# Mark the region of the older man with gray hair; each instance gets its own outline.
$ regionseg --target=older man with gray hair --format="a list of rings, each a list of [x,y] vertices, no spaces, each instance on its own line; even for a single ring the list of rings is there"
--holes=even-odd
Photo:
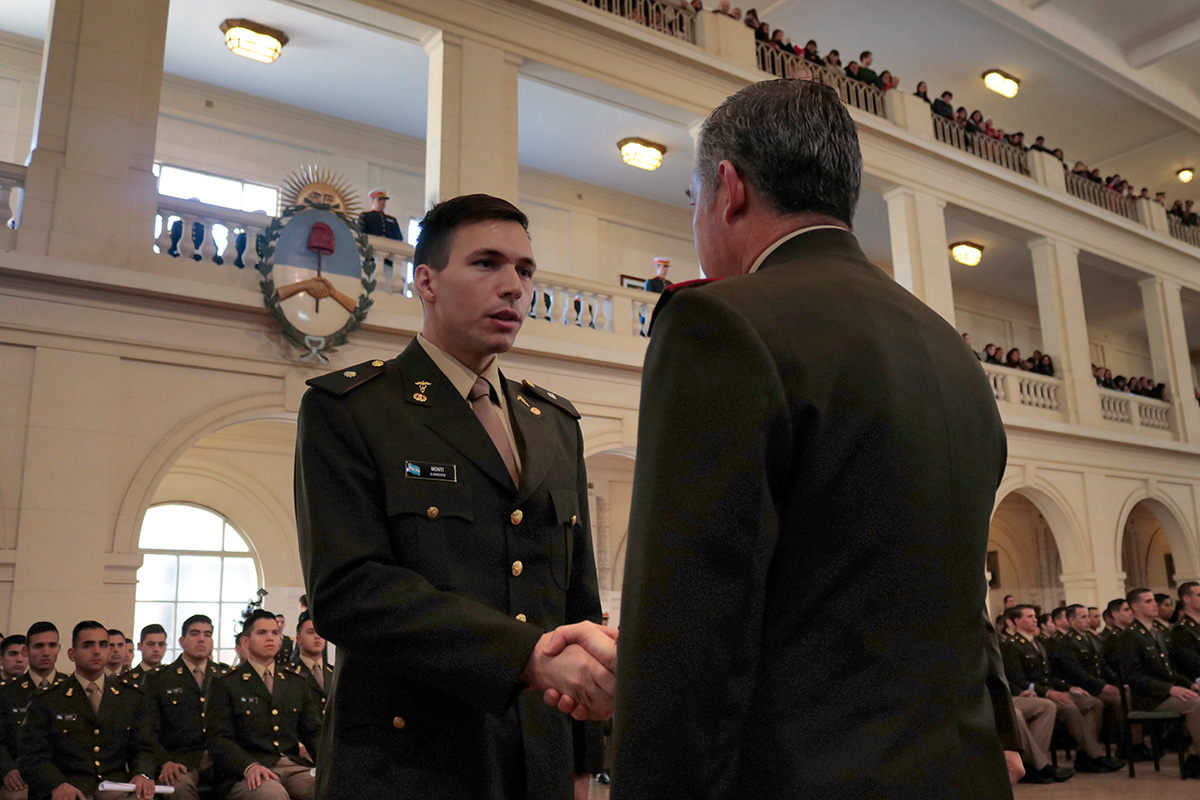
[[[847,798],[979,799],[1012,797],[992,699],[1011,734],[1012,710],[986,630],[984,564],[993,499],[1005,466],[1006,438],[986,376],[956,330],[867,260],[850,229],[860,188],[861,158],[854,122],[833,89],[808,81],[769,81],[748,86],[711,113],[699,134],[691,189],[696,249],[708,281],[671,286],[657,305],[645,364],[619,644],[613,798]]]

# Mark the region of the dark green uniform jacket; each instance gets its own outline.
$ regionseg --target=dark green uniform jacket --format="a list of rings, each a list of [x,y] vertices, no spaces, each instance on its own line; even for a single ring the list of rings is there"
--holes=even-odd
[[[1074,630],[1062,636],[1057,647],[1049,653],[1052,671],[1063,679],[1071,686],[1078,686],[1093,695],[1099,695],[1105,685],[1119,686],[1116,676],[1104,661],[1100,641],[1091,634],[1082,634]]]
[[[1180,673],[1195,680],[1200,680],[1200,623],[1186,613],[1181,613],[1178,623],[1172,627],[1168,639],[1168,643],[1172,664]]]
[[[614,800],[686,798],[975,798],[1008,798],[1010,791],[986,678],[989,667],[983,569],[994,497],[1005,467],[1005,432],[984,371],[957,331],[866,259],[852,233],[821,228],[780,244],[752,274],[667,291],[658,305],[643,375],[637,457],[620,625]]]
[[[17,766],[16,759],[19,729],[24,720],[28,704],[33,697],[47,690],[38,689],[29,672],[0,684],[0,779]],[[51,688],[66,681],[70,675],[56,671],[56,676]]]
[[[220,783],[241,780],[246,769],[255,762],[270,769],[283,755],[299,764],[309,763],[300,754],[300,744],[304,744],[310,754],[316,754],[321,728],[321,711],[303,679],[286,669],[278,668],[274,671],[273,692],[269,691],[248,660],[229,673],[212,681],[207,722],[207,744]]]
[[[207,747],[206,733],[212,681],[232,671],[227,665],[208,661],[203,689],[197,685],[195,678],[181,656],[174,663],[164,666],[147,681],[145,689],[152,720],[156,769],[168,761],[184,764],[190,772],[198,772],[203,754]]]
[[[1131,706],[1133,710],[1144,711],[1154,709],[1168,698],[1172,686],[1190,687],[1195,680],[1177,672],[1170,663],[1167,645],[1161,633],[1145,626],[1136,618],[1131,625],[1110,639],[1109,644],[1118,674],[1131,689]]]
[[[300,406],[295,487],[301,554],[314,624],[337,648],[334,685],[326,709],[327,738],[318,767],[318,795],[327,800],[356,800],[363,797],[566,800],[572,796],[572,773],[593,768],[573,759],[584,729],[525,690],[519,678],[541,634],[564,623],[601,619],[591,540],[581,431],[571,403],[541,388],[502,380],[522,465],[519,486],[514,486],[497,449],[466,401],[415,340],[396,360],[365,364],[315,380]]]
[[[19,736],[18,762],[21,776],[28,785],[30,800],[46,800],[58,785],[66,781],[85,794],[94,794],[101,781],[127,782],[132,775],[142,774],[153,778],[154,767],[144,693],[135,688],[122,685],[111,677],[106,677],[99,712],[94,711],[77,676],[70,676],[67,680],[31,699]]]

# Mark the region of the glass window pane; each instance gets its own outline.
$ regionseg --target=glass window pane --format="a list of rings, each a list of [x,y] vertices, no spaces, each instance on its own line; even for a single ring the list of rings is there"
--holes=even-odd
[[[219,631],[219,645],[224,648],[234,648],[236,636],[240,631],[242,626],[242,613],[249,603],[244,602],[227,602],[221,604],[221,617]]]
[[[169,645],[176,637],[171,633],[176,630],[175,615],[175,604],[170,602],[135,602],[135,614],[134,627],[130,634],[132,638],[138,638],[143,627],[156,623],[161,625],[167,630],[167,640]]]
[[[218,589],[221,579],[221,558],[217,556],[192,556],[184,555],[180,557],[178,600],[183,601],[215,601],[219,599]]]
[[[227,557],[224,560],[224,572],[220,600],[225,601],[245,601],[254,596],[258,587],[257,574],[253,558]]]
[[[408,229],[406,234],[408,243],[413,244],[416,242],[420,231],[420,220],[416,218],[410,218],[408,225]]]
[[[229,649],[223,649],[219,651],[215,651],[213,656],[216,661],[232,666],[236,660],[236,651],[231,648]]]
[[[139,540],[139,547],[144,550],[200,550],[221,551],[224,521],[221,517],[206,509],[182,504],[170,504],[153,507],[146,512]]]
[[[137,572],[137,584],[135,594],[135,601],[175,601],[178,563],[178,558],[173,555],[148,554],[144,556],[143,565]]]
[[[247,543],[240,533],[230,525],[226,524],[225,528],[224,543],[224,550],[228,552],[249,552],[249,547]]]
[[[158,182],[160,193],[174,197],[197,200],[204,203],[231,208],[242,208],[242,182],[231,179],[224,178],[164,165],[161,169]]]
[[[278,190],[270,187],[261,186],[248,183],[244,185],[241,209],[244,211],[265,213],[274,216],[278,211]]]

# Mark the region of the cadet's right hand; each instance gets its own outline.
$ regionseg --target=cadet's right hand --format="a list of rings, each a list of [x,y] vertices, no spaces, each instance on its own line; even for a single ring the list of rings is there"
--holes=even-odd
[[[1170,695],[1177,698],[1185,700],[1193,700],[1200,696],[1195,692],[1187,688],[1178,686],[1173,686],[1170,690]]]
[[[54,789],[51,796],[51,800],[87,800],[86,796],[79,790],[67,782],[63,782]]]
[[[170,786],[174,786],[179,779],[188,772],[187,768],[182,764],[176,762],[168,761],[163,764],[160,773],[159,779],[162,784]]]
[[[246,769],[244,775],[247,782],[248,789],[252,791],[256,789],[268,780],[279,780],[278,775],[262,765],[255,763]]]
[[[553,656],[548,654],[554,634],[549,632],[540,637],[521,678],[530,688],[543,693],[546,700],[577,720],[605,720],[612,715],[616,681],[615,676],[580,645],[570,644]]]
[[[14,768],[7,773],[4,778],[2,784],[5,789],[11,792],[18,792],[28,787],[21,778],[18,769]]]
[[[1060,705],[1069,705],[1073,704],[1073,700],[1070,695],[1066,692],[1054,690],[1048,690],[1045,696]]]

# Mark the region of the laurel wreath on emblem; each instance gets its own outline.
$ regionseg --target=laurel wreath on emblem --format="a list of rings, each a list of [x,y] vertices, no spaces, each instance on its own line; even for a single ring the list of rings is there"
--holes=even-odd
[[[264,303],[270,314],[281,326],[283,338],[305,353],[301,361],[316,359],[322,363],[328,363],[327,355],[348,342],[349,334],[360,329],[374,301],[370,297],[377,284],[374,275],[376,264],[372,247],[366,234],[360,231],[357,223],[342,212],[338,206],[314,203],[286,206],[278,217],[273,217],[258,244],[260,260],[256,268],[263,278],[259,284]],[[321,337],[308,336],[294,326],[285,316],[273,277],[275,247],[288,219],[300,212],[308,210],[324,210],[334,214],[353,232],[362,266],[363,277],[360,282],[364,292],[359,295],[356,307],[343,327],[331,334]]]

